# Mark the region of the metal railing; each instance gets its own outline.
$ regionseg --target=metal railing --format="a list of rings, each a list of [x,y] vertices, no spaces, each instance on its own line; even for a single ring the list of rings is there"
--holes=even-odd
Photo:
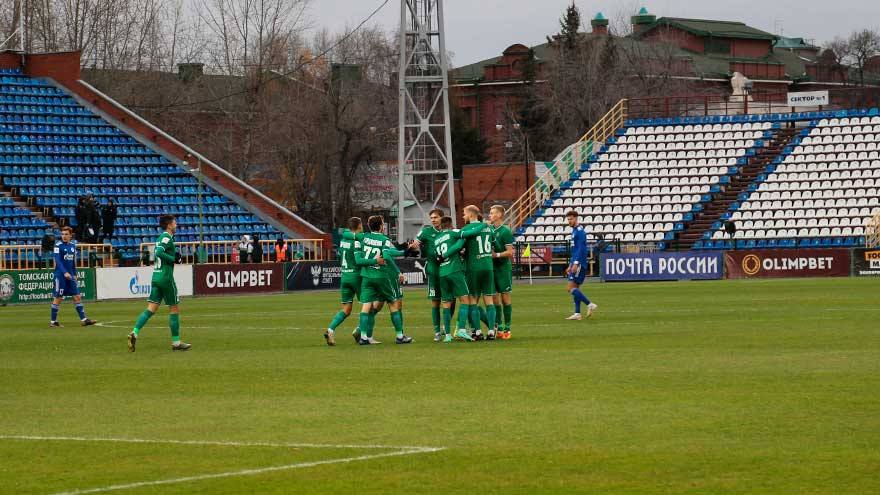
[[[0,246],[0,270],[26,270],[54,268],[53,252],[43,250],[41,245],[12,245],[8,246]],[[113,246],[109,244],[77,244],[76,261],[77,268],[98,267],[110,267],[116,265]]]
[[[201,263],[206,264],[227,264],[240,262],[238,246],[241,241],[205,241],[201,243],[203,248],[200,256],[199,249],[199,241],[175,243],[175,247],[182,257],[182,263],[187,264]],[[287,246],[287,260],[306,261],[323,261],[324,239],[287,239],[283,241]],[[262,262],[275,262],[275,240],[259,240],[263,253]],[[155,243],[140,243],[141,265],[147,265],[153,263],[154,257]]]
[[[874,87],[829,89],[829,105],[825,107],[788,107],[786,92],[752,92],[746,98],[738,95],[718,94],[690,95],[628,99],[628,118],[635,119],[732,115],[784,113],[802,111],[865,108],[877,107],[880,103],[880,88]]]
[[[878,212],[866,223],[866,237],[865,235],[866,248],[874,248],[880,246],[880,212]]]
[[[628,109],[627,99],[620,101],[610,110],[586,133],[577,142],[570,146],[557,158],[544,175],[537,179],[507,211],[506,222],[515,229],[519,227],[540,208],[544,201],[548,198],[579,169],[580,165],[592,154],[596,146],[606,142],[618,128],[622,127],[627,119]]]

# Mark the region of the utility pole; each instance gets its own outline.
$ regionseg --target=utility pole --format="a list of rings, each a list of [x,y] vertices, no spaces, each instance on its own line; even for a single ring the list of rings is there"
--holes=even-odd
[[[397,239],[399,243],[406,240],[406,226],[408,222],[422,224],[427,219],[427,211],[422,205],[423,201],[435,209],[445,194],[452,218],[456,218],[449,100],[448,63],[445,42],[443,0],[400,0],[399,81],[398,165],[399,169],[398,195]],[[407,217],[405,205],[410,200],[416,205],[419,215]]]

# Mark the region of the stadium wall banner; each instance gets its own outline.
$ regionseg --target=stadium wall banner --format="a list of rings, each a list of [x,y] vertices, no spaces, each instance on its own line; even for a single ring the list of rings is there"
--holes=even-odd
[[[100,268],[96,269],[97,300],[116,299],[147,299],[151,290],[151,282],[153,269],[150,265],[142,267],[126,267]],[[174,266],[174,278],[180,296],[194,296],[193,283],[193,265],[182,264]]]
[[[846,249],[788,249],[786,250],[738,250],[725,252],[725,268],[730,279],[752,278],[824,277],[850,276],[850,252]]]
[[[880,248],[874,248],[870,249],[862,248],[853,249],[852,256],[852,276],[880,276]]]
[[[0,300],[12,304],[22,303],[47,302],[52,300],[54,285],[54,270],[27,270],[25,271],[0,271]],[[95,269],[77,269],[77,283],[83,300],[96,300]]]
[[[723,278],[723,260],[720,252],[703,252],[685,251],[683,252],[632,253],[611,253],[602,255],[600,266],[602,281],[652,281],[675,280],[713,280]]]
[[[195,265],[193,269],[194,279],[194,291],[196,295],[209,295],[243,293],[256,293],[279,292],[283,290],[283,278],[284,272],[282,264],[274,263],[257,264]]]
[[[289,291],[328,289],[339,289],[342,274],[340,265],[338,261],[326,261],[322,262],[302,262],[285,264],[285,289]],[[395,260],[404,278],[404,285],[422,285],[426,283],[425,260],[413,258],[403,258]]]

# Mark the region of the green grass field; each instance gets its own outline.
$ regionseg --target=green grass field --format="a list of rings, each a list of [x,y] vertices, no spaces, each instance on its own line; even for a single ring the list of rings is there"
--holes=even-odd
[[[593,320],[577,322],[562,321],[572,311],[563,284],[515,287],[513,340],[500,342],[433,344],[427,303],[420,289],[406,292],[406,324],[416,344],[396,347],[387,313],[378,316],[376,336],[386,344],[362,349],[345,336],[335,348],[325,347],[321,333],[337,308],[335,293],[302,293],[270,296],[187,299],[182,304],[182,333],[194,347],[189,353],[171,353],[165,309],[143,330],[136,354],[126,352],[125,334],[144,305],[140,302],[88,303],[89,316],[106,325],[82,329],[69,302],[61,310],[62,329],[47,329],[49,306],[0,307],[0,494],[104,493],[301,494],[597,493],[620,494],[866,494],[880,491],[880,284],[868,278],[588,285],[585,292],[601,306]],[[354,327],[354,317],[342,325],[341,336]]]

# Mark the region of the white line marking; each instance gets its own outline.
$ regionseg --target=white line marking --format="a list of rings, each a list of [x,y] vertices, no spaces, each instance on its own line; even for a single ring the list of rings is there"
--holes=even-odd
[[[251,476],[266,473],[306,468],[324,465],[347,463],[388,457],[437,452],[445,449],[440,447],[368,445],[334,445],[328,444],[213,441],[160,440],[138,439],[49,436],[0,435],[0,439],[13,440],[103,442],[197,445],[289,448],[294,447],[310,448],[395,449],[391,452],[306,462],[260,468],[252,468],[225,472],[151,481],[146,481],[84,489],[76,489],[57,493],[53,495],[79,495],[124,490],[145,487],[241,476]]]
[[[151,486],[163,485],[239,476],[249,476],[272,472],[306,468],[330,464],[347,463],[380,458],[438,451],[439,447],[428,450],[405,450],[386,453],[336,459],[308,462],[254,469],[248,469],[219,473],[152,481],[140,482],[88,489],[80,489],[56,493],[52,495],[81,495],[130,489]]]
[[[420,446],[411,446],[368,444],[327,444],[305,443],[282,443],[260,442],[180,440],[98,437],[47,436],[12,435],[0,435],[0,440],[62,441],[135,443],[189,445],[252,447],[299,448],[325,448],[348,449],[390,449],[416,451],[435,449],[443,449],[434,447]]]

